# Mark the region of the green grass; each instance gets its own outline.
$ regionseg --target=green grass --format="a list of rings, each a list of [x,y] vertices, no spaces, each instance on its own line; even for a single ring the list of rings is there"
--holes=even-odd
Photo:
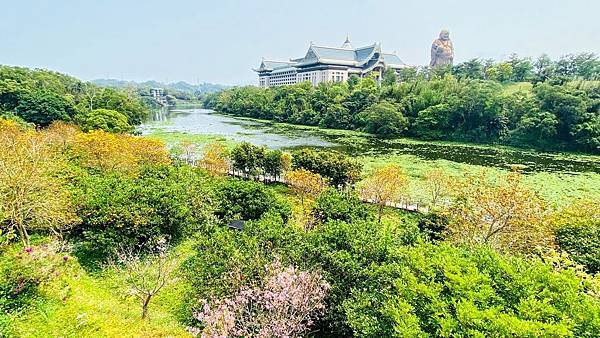
[[[161,140],[167,145],[172,146],[177,144],[183,141],[188,141],[192,142],[201,147],[209,143],[215,142],[219,142],[229,146],[235,145],[235,142],[231,140],[219,135],[209,134],[193,134],[182,132],[171,132],[156,128],[147,136],[149,137]]]
[[[9,326],[12,334],[21,337],[191,337],[179,320],[178,313],[184,300],[185,291],[188,286],[185,281],[180,279],[168,286],[151,301],[149,313],[149,319],[141,320],[141,306],[137,299],[127,296],[123,289],[122,274],[109,269],[93,274],[87,272],[78,263],[75,258],[70,258],[69,264],[59,269],[55,278],[40,287],[40,296],[29,306],[17,314],[8,315]],[[190,242],[185,242],[173,249],[173,254],[180,263],[192,252]]]

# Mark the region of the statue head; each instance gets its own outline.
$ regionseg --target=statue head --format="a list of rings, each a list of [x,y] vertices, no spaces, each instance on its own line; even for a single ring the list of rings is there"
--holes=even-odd
[[[441,31],[439,35],[439,39],[442,40],[449,40],[449,31],[445,29],[441,30]]]

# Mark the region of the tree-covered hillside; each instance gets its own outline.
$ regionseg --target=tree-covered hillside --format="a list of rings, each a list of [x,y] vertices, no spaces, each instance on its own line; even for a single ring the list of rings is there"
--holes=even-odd
[[[7,117],[14,117],[42,127],[48,126],[55,121],[71,122],[80,125],[84,130],[101,129],[112,131],[131,131],[133,126],[140,124],[148,115],[149,109],[136,92],[124,89],[103,88],[93,84],[81,81],[70,76],[47,70],[4,66],[0,66],[0,115]]]

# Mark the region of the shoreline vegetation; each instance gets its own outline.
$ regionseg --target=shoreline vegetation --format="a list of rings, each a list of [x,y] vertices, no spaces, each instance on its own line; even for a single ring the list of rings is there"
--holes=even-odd
[[[381,142],[388,143],[419,144],[431,144],[445,146],[459,146],[465,148],[489,149],[504,150],[514,152],[542,154],[548,155],[552,157],[562,157],[580,161],[585,161],[590,160],[596,162],[600,162],[600,155],[592,154],[586,152],[558,150],[559,149],[542,150],[532,147],[528,148],[508,144],[496,143],[487,143],[465,142],[450,140],[426,140],[402,136],[395,138],[379,138],[375,135],[363,131],[329,128],[324,128],[316,126],[297,124],[286,122],[279,122],[272,120],[242,116],[215,111],[211,114],[221,115],[247,121],[258,122],[276,127],[294,128],[300,130],[316,131],[320,133],[325,133],[334,136],[342,137],[347,136],[355,140],[354,136],[367,138]],[[202,104],[192,104],[194,108],[201,106],[204,108]],[[188,109],[182,105],[181,109]],[[175,107],[176,110],[181,107]]]
[[[582,53],[553,61],[543,57],[534,62],[513,55],[508,62],[493,62],[474,59],[458,65],[439,68],[408,68],[397,74],[391,70],[386,71],[380,84],[377,79],[352,77],[347,82],[321,83],[314,87],[308,82],[270,88],[238,87],[207,95],[204,100],[204,107],[228,114],[318,127],[365,131],[380,138],[407,136],[424,140],[438,140],[498,144],[555,151],[572,151],[600,154],[600,62],[595,55]]]

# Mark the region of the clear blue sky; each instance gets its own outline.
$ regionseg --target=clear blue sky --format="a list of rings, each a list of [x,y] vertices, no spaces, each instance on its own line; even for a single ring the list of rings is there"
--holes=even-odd
[[[80,0],[2,0],[0,4],[0,64],[46,68],[67,73],[86,80],[109,77],[117,79],[202,82],[229,84],[257,83],[251,68],[257,66],[263,56],[269,59],[286,59],[303,56],[311,40],[319,44],[340,45],[348,33],[355,46],[381,42],[384,50],[395,51],[407,63],[420,66],[429,62],[429,46],[442,27],[450,30],[458,62],[476,57],[501,59],[514,52],[524,56],[537,56],[543,53],[556,57],[567,53],[586,51],[600,53],[600,0],[470,0],[466,1],[408,0],[354,1],[304,0],[300,1],[264,0],[231,1],[227,0],[147,0],[143,1],[123,0],[84,1]]]

